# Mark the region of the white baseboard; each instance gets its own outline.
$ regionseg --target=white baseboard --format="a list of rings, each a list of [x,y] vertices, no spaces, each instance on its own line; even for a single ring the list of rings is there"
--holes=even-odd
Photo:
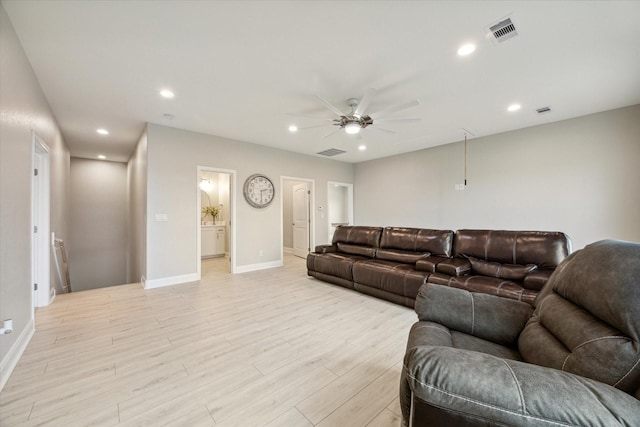
[[[294,253],[294,249],[289,247],[283,247],[283,252],[286,253],[292,254]]]
[[[33,318],[31,319],[5,357],[0,363],[0,392],[5,385],[18,362],[31,339],[35,331]],[[6,338],[0,338],[1,340]]]
[[[235,273],[243,273],[267,269],[279,267],[283,266],[283,260],[278,260],[276,261],[267,262],[263,263],[253,264],[241,266],[236,266]]]
[[[169,277],[157,279],[146,279],[143,285],[145,289],[150,289],[168,286],[185,283],[192,282],[200,280],[200,276],[196,273],[189,274]]]

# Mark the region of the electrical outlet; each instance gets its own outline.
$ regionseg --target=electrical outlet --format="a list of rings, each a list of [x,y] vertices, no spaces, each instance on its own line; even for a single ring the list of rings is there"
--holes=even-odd
[[[168,221],[168,214],[164,213],[156,213],[155,216],[155,221],[160,222],[164,222]]]
[[[261,258],[264,254],[263,250],[259,250],[259,255]]]

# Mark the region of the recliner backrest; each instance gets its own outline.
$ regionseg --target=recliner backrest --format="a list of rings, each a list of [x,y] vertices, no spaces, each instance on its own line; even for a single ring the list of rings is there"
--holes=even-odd
[[[532,231],[482,230],[473,230],[463,229],[456,232],[454,240],[454,256],[467,258],[472,257],[480,260],[521,265],[534,264],[541,268],[554,268],[568,256],[571,250],[570,238],[562,232]]]
[[[640,244],[609,240],[605,240],[590,245],[570,255],[554,272],[536,300],[536,309],[518,339],[519,351],[526,362],[570,372],[606,383],[629,393],[639,395],[640,383]]]
[[[338,226],[335,230],[332,241],[332,244],[343,243],[366,246],[377,248],[379,246],[380,238],[382,231],[382,227],[360,226]]]
[[[382,227],[358,226],[337,226],[331,243],[338,248],[339,252],[366,257],[373,258],[379,245]]]
[[[447,257],[451,257],[452,253],[453,239],[453,231],[449,230],[438,230],[417,228],[401,227],[385,227],[382,233],[380,244],[380,248],[420,252],[427,252],[434,255]]]

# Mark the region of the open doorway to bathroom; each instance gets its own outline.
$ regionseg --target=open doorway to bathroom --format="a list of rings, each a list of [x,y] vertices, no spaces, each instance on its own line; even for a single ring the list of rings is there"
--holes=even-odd
[[[332,241],[335,228],[339,225],[353,225],[353,184],[334,182],[328,182],[327,194],[328,208],[328,242]]]
[[[235,171],[203,167],[198,167],[198,227],[198,256],[199,270],[201,279],[219,274],[233,273],[234,265],[234,204],[233,190],[235,182]]]

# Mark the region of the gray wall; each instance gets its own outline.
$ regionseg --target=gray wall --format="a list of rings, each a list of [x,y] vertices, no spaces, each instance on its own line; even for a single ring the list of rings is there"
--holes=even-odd
[[[127,165],[123,163],[71,157],[70,169],[71,182],[70,189],[70,227],[71,241],[68,247],[69,270],[73,292],[123,284],[127,282]]]
[[[146,235],[147,177],[147,134],[146,129],[140,137],[127,165],[127,186],[128,194],[127,217],[128,250],[127,269],[127,282],[143,282],[146,275]]]
[[[640,105],[471,140],[468,144],[468,189],[455,192],[455,184],[463,182],[463,146],[461,142],[355,165],[355,219],[357,224],[409,226],[452,229],[471,228],[558,230],[568,233],[572,239],[574,250],[599,239],[610,238],[640,241],[640,191],[636,188],[640,182]]]
[[[240,267],[279,261],[281,257],[281,198],[280,177],[289,175],[316,180],[315,204],[325,206],[327,181],[353,182],[353,165],[322,158],[302,155],[248,143],[152,124],[148,124],[148,163],[147,280],[159,279],[192,274],[197,271],[197,229],[196,210],[199,178],[197,174],[197,166],[237,170],[237,184],[233,189],[236,198],[237,222],[236,250],[237,256],[236,265]],[[247,177],[255,173],[262,173],[271,178],[276,188],[276,195],[273,203],[265,209],[256,209],[248,205],[242,195],[242,186]],[[317,243],[324,243],[327,238],[326,221],[316,220],[315,234]],[[168,213],[168,222],[157,222],[153,219],[156,213]]]
[[[51,216],[50,230],[58,237],[68,240],[67,214],[69,175],[69,152],[47,102],[3,6],[0,5],[0,87],[2,92],[0,98],[0,319],[14,319],[14,330],[12,334],[0,337],[0,365],[5,366],[6,358],[26,330],[32,316],[31,295],[32,291],[31,276],[31,215],[32,129],[41,137],[50,150]],[[54,273],[50,285],[60,293],[60,286]]]

